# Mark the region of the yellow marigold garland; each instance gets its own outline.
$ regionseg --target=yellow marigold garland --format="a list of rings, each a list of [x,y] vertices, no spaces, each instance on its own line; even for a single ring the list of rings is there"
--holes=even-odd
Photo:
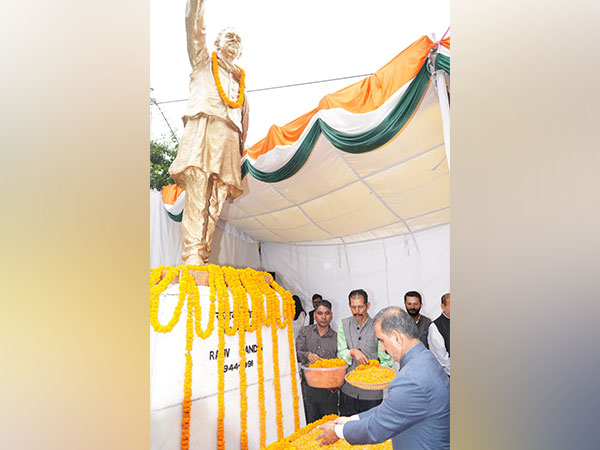
[[[151,302],[150,317],[151,323],[155,331],[165,333],[170,332],[178,321],[180,317],[186,293],[185,290],[180,290],[179,300],[176,306],[172,317],[166,325],[162,326],[158,320],[159,298],[160,294],[164,291],[180,271],[176,268],[170,268],[163,279],[150,289],[150,304]],[[160,275],[162,271],[157,271]],[[151,273],[151,275],[151,281],[153,278]]]
[[[167,267],[163,266],[159,266],[159,267],[152,269],[151,268],[150,279],[150,288],[151,288],[161,279],[162,273],[163,271],[168,269]]]
[[[282,298],[284,306],[285,315],[285,319],[287,327],[290,363],[291,369],[291,380],[293,403],[295,431],[300,430],[299,405],[299,398],[296,380],[296,362],[295,347],[292,324],[295,313],[295,303],[291,294],[280,286],[272,279],[270,285]]]
[[[288,307],[285,297],[281,303],[273,289],[269,289],[269,286],[274,283],[272,276],[266,272],[260,273],[269,279],[269,285],[265,283],[259,283],[260,288],[267,300],[268,315],[267,318],[269,324],[273,324],[283,330],[287,324],[286,314],[286,310]],[[282,306],[280,310],[280,302]]]
[[[214,275],[217,288],[218,310],[218,351],[217,355],[218,385],[218,406],[217,429],[217,450],[225,450],[225,436],[224,417],[225,413],[224,396],[224,373],[223,369],[225,356],[224,354],[225,344],[225,318],[223,313],[225,306],[225,300],[224,296],[228,295],[226,289],[224,293],[222,284],[221,286],[222,271],[214,269],[209,273],[209,277]]]
[[[209,271],[209,278],[210,294],[209,301],[210,303],[208,317],[208,321],[205,331],[202,330],[201,321],[201,308],[199,300],[199,293],[198,288],[192,276],[190,275],[191,282],[186,287],[191,296],[191,300],[193,305],[195,320],[195,328],[197,336],[203,339],[208,338],[212,333],[214,329],[214,325],[216,305],[216,290],[215,283],[210,281],[212,277],[210,277],[210,269]]]
[[[222,100],[230,107],[235,109],[241,107],[244,101],[245,83],[245,73],[243,69],[236,65],[236,67],[241,71],[241,76],[239,86],[239,94],[238,98],[236,102],[231,101],[224,91],[219,77],[218,68],[218,62],[217,53],[213,51],[211,61],[212,59],[212,69],[213,75],[216,85],[218,92]]]
[[[278,439],[283,439],[283,433],[282,411],[281,394],[281,389],[279,365],[279,351],[277,331],[280,321],[281,314],[279,306],[279,301],[275,293],[264,283],[258,282],[259,287],[266,298],[267,304],[267,322],[271,327],[271,334],[273,345],[273,359],[274,373],[273,384],[275,392],[275,414],[277,429]],[[272,277],[269,275],[271,282]],[[282,321],[285,325],[285,321]]]
[[[155,331],[165,333],[171,331],[178,321],[187,298],[186,343],[186,366],[185,370],[181,449],[189,450],[189,436],[191,403],[192,359],[191,355],[194,331],[202,339],[209,337],[214,330],[215,311],[218,303],[218,348],[217,363],[219,368],[218,387],[217,449],[225,449],[224,406],[224,382],[225,334],[232,336],[239,332],[240,382],[241,450],[248,450],[247,423],[247,392],[245,338],[245,332],[256,332],[257,343],[258,389],[260,424],[260,445],[264,448],[266,441],[266,423],[264,381],[264,363],[262,335],[262,326],[270,326],[273,343],[274,383],[278,438],[283,439],[281,393],[277,328],[288,328],[295,429],[299,431],[298,396],[295,375],[295,349],[293,338],[292,320],[294,313],[294,302],[290,294],[278,285],[269,273],[243,269],[223,268],[213,265],[204,266],[188,265],[174,268],[161,266],[151,270],[150,276],[151,300],[151,323]],[[179,298],[172,317],[165,326],[158,321],[159,296],[180,273]],[[201,325],[201,308],[199,300],[199,292],[193,276],[188,272],[192,270],[209,270],[210,302],[207,326],[203,332]],[[251,321],[246,291],[250,296],[252,311]],[[230,306],[228,286],[232,293],[233,301]],[[280,302],[274,290],[280,294],[284,301]]]
[[[249,316],[247,297],[246,291],[240,283],[239,276],[236,270],[230,267],[224,267],[223,271],[225,275],[225,279],[234,297],[234,303],[237,307],[234,310],[234,314],[239,316],[238,322],[239,334],[239,352],[240,360],[239,364],[240,386],[240,417],[241,421],[240,442],[240,450],[248,450],[247,417],[247,410],[248,406],[247,395],[246,362],[246,352],[245,348],[246,344],[245,338],[245,334],[248,323],[248,314]]]
[[[187,309],[186,332],[186,342],[185,353],[186,363],[184,375],[184,398],[182,404],[183,414],[182,421],[181,450],[189,450],[190,428],[191,398],[192,390],[191,386],[192,378],[192,357],[191,353],[193,344],[194,330],[194,325],[193,318],[194,312],[193,305],[188,298]],[[180,283],[190,283],[195,284],[188,273],[187,268],[183,268],[182,275]]]
[[[251,269],[245,269],[240,272],[240,277],[244,287],[250,295],[252,307],[252,325],[249,324],[248,329],[256,332],[257,352],[258,388],[259,425],[260,431],[259,437],[261,447],[266,446],[266,417],[265,402],[264,379],[263,340],[262,342],[262,325],[265,320],[264,301],[263,295],[258,286]]]

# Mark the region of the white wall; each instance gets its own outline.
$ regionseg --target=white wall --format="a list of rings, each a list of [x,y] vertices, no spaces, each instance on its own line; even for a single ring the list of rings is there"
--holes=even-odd
[[[181,257],[182,249],[182,240],[181,223],[170,219],[163,205],[161,192],[150,190],[150,267],[153,268],[162,265],[173,267],[184,263]],[[219,221],[213,237],[211,253],[209,263],[240,268],[250,267],[257,269],[260,264],[257,242],[251,238],[232,227]]]
[[[450,241],[450,225],[445,225],[408,236],[393,237],[353,244],[318,246],[292,245],[266,242],[262,244],[261,261],[265,270],[274,271],[279,284],[301,298],[306,311],[312,310],[311,300],[312,294],[319,293],[333,304],[333,326],[337,327],[340,319],[349,315],[348,294],[353,289],[363,289],[368,293],[371,304],[369,312],[373,317],[383,307],[394,305],[403,306],[403,294],[410,290],[417,290],[423,297],[423,306],[421,313],[433,319],[441,315],[440,300],[441,295],[450,291],[450,272],[449,263]]]

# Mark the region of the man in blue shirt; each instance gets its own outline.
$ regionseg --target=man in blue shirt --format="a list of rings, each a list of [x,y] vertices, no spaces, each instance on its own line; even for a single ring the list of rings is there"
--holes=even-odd
[[[322,433],[316,438],[322,440],[321,445],[331,444],[342,438],[354,445],[374,444],[383,442],[391,438],[394,450],[449,450],[449,379],[431,352],[427,350],[420,340],[414,320],[401,308],[393,306],[384,309],[375,316],[375,331],[382,348],[396,361],[400,363],[400,370],[388,388],[388,395],[380,405],[360,414],[349,417],[342,417],[320,426]]]

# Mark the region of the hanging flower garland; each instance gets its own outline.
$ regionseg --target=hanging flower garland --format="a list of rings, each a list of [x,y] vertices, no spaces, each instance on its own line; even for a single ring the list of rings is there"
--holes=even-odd
[[[266,298],[267,308],[267,322],[271,327],[271,334],[273,345],[273,359],[274,373],[273,384],[275,392],[275,402],[276,412],[275,410],[277,429],[278,439],[283,439],[283,433],[282,411],[281,394],[281,389],[279,365],[279,351],[277,329],[281,315],[279,307],[279,302],[277,297],[273,291],[264,283],[259,283],[259,288]]]
[[[239,94],[238,98],[236,102],[231,101],[224,91],[219,77],[218,68],[218,62],[217,53],[213,51],[211,61],[212,59],[212,69],[213,75],[216,85],[218,92],[222,100],[230,107],[235,109],[241,107],[244,101],[245,81],[245,73],[243,69],[236,65],[236,67],[241,71],[241,76],[239,86]]]
[[[218,301],[218,348],[217,352],[218,382],[218,406],[217,429],[217,450],[225,450],[225,434],[224,419],[225,415],[224,394],[224,373],[223,369],[225,357],[225,318],[224,314],[227,292],[222,271],[217,268],[209,266],[209,279],[215,277],[216,293]],[[229,314],[226,319],[229,321]],[[227,304],[229,303],[227,298]]]
[[[238,322],[239,334],[239,352],[240,360],[239,364],[240,386],[240,429],[240,450],[248,450],[247,417],[247,410],[248,406],[247,395],[246,365],[245,334],[246,330],[249,325],[249,315],[247,297],[246,291],[241,284],[237,270],[230,267],[224,267],[223,271],[225,275],[225,279],[234,297],[234,303],[237,307],[234,310],[234,314],[239,316]]]
[[[159,299],[160,293],[162,293],[173,280],[179,272],[179,270],[175,268],[169,268],[168,272],[161,281],[150,289],[150,299],[151,301],[150,316],[151,323],[155,331],[165,333],[170,332],[178,321],[180,317],[186,293],[184,289],[180,291],[179,300],[176,306],[172,317],[166,325],[161,325],[158,319]],[[156,274],[151,274],[151,281],[156,278]],[[160,278],[160,276],[162,271],[154,270],[158,272]]]
[[[295,429],[296,431],[300,429],[299,407],[299,397],[295,374],[296,374],[296,360],[294,340],[292,321],[295,314],[295,303],[291,294],[280,286],[271,278],[270,286],[281,296],[284,305],[287,305],[285,317],[287,326],[288,342],[290,354],[291,377],[293,404]]]
[[[256,332],[258,377],[258,399],[260,430],[260,444],[263,448],[266,443],[266,421],[264,381],[264,360],[262,334],[262,326],[270,326],[273,345],[274,384],[276,409],[276,419],[278,439],[283,439],[283,430],[279,360],[279,350],[277,328],[284,329],[287,325],[289,347],[295,429],[299,431],[298,393],[296,379],[295,349],[293,338],[292,320],[295,306],[291,294],[279,286],[268,273],[255,271],[251,269],[234,269],[230,267],[188,265],[175,267],[160,266],[150,271],[150,317],[153,330],[164,333],[170,332],[178,322],[183,306],[187,302],[184,390],[181,444],[182,450],[189,450],[192,383],[192,350],[194,333],[203,340],[212,335],[216,315],[218,326],[218,349],[217,354],[218,384],[217,449],[225,450],[225,413],[224,392],[225,336],[239,335],[240,377],[240,411],[241,427],[240,442],[241,450],[248,450],[247,420],[248,412],[245,336],[247,332]],[[180,275],[178,300],[173,315],[165,326],[158,321],[160,295],[178,275]],[[190,271],[208,271],[210,291],[209,310],[206,328],[202,329],[202,318],[198,287]],[[228,286],[233,298],[230,304]],[[281,303],[275,292],[282,297]],[[251,305],[247,304],[249,295]],[[250,318],[250,306],[253,313]]]
[[[258,286],[251,269],[245,269],[240,272],[240,277],[244,287],[250,295],[252,306],[252,325],[247,328],[254,328],[256,333],[257,351],[258,389],[259,428],[260,429],[259,438],[261,447],[266,446],[266,418],[265,401],[264,378],[264,363],[263,354],[262,325],[265,320],[264,303],[264,298]]]
[[[199,300],[199,294],[198,287],[190,274],[191,283],[186,285],[187,291],[191,293],[191,302],[192,300],[195,319],[195,328],[197,336],[203,339],[207,339],[212,334],[214,327],[216,304],[216,290],[215,283],[210,281],[210,270],[209,273],[209,284],[210,288],[208,321],[205,331],[202,330],[201,321],[201,306]]]
[[[182,421],[181,450],[189,450],[190,428],[191,398],[192,390],[191,386],[192,378],[192,357],[191,353],[193,344],[194,330],[193,316],[194,314],[193,303],[188,300],[187,307],[186,334],[186,341],[185,354],[186,362],[184,376],[184,398],[182,403],[183,413]],[[182,269],[182,275],[180,283],[185,283],[186,286],[190,284],[195,284],[186,267]]]

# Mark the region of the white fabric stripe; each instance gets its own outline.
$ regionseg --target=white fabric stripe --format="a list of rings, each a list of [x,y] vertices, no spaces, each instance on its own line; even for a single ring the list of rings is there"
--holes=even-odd
[[[183,191],[176,200],[174,204],[173,205],[169,205],[164,203],[163,201],[163,204],[167,212],[173,215],[177,215],[181,213],[183,210],[185,203],[185,191]]]
[[[445,47],[441,45],[439,45],[438,49],[438,53],[442,54],[445,56],[450,57],[451,55],[451,54],[450,50]]]
[[[342,108],[335,108],[319,111],[319,116],[325,123],[339,132],[347,134],[357,134],[362,133],[374,128],[381,123],[398,103],[410,84],[415,79],[413,78],[392,95],[385,103],[375,110],[365,113],[351,113]]]
[[[450,169],[451,144],[450,125],[450,109],[445,77],[445,72],[438,70],[434,75],[436,82],[436,90],[438,95],[442,120],[443,131],[448,168]]]
[[[339,132],[350,134],[359,134],[370,130],[377,126],[385,119],[400,100],[410,84],[415,79],[413,78],[395,92],[385,103],[375,110],[365,113],[352,113],[340,108],[327,109],[318,111],[311,119],[303,131],[299,139],[294,144],[277,146],[265,154],[261,155],[255,161],[246,154],[245,158],[253,167],[264,172],[273,172],[281,168],[293,157],[314,123],[318,118],[322,119],[325,123]]]

